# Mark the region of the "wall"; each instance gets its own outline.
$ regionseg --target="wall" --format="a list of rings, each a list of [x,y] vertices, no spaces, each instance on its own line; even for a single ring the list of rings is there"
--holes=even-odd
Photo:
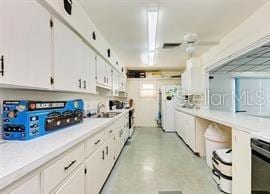
[[[267,18],[270,18],[270,2],[267,2],[264,6],[259,9],[252,15],[248,18],[241,24],[231,32],[228,34],[221,40],[219,45],[213,47],[205,54],[201,58],[202,63],[205,68],[217,62],[250,45],[254,43],[264,37],[270,34],[270,25],[267,25]]]
[[[157,126],[156,122],[155,118],[156,119],[158,111],[158,92],[160,88],[164,85],[169,85],[180,84],[180,79],[130,79],[128,81],[128,97],[134,99],[135,115],[135,125],[138,126],[149,127],[153,127]],[[156,83],[157,89],[157,93],[156,97],[152,98],[144,98],[140,97],[139,88],[140,90],[140,82],[144,80],[148,80],[150,84],[151,83]]]
[[[201,56],[201,63],[205,70],[203,73],[203,89],[205,92],[205,103],[206,101],[205,108],[209,106],[208,97],[209,81],[208,77],[209,75],[207,71],[210,67],[226,58],[227,57],[240,51],[245,48],[246,48],[265,37],[270,35],[270,25],[266,25],[267,18],[270,18],[270,2],[268,2],[259,9],[241,24],[229,33],[221,40],[219,45],[212,47],[208,52]]]

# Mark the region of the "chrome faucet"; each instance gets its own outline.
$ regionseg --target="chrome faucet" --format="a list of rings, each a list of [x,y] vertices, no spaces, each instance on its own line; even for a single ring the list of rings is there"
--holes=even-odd
[[[97,115],[100,115],[101,113],[101,109],[104,108],[105,108],[105,104],[101,103],[98,103],[97,108]]]

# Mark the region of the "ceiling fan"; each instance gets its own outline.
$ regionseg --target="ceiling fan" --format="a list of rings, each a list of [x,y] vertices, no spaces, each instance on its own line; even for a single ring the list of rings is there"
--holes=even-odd
[[[163,51],[176,51],[174,50],[185,48],[186,53],[190,56],[191,55],[196,51],[196,47],[199,46],[212,46],[217,45],[220,43],[216,41],[202,41],[198,40],[199,38],[198,34],[194,33],[190,33],[186,35],[185,35],[182,43],[176,42],[178,43],[164,43],[161,49],[158,50]]]

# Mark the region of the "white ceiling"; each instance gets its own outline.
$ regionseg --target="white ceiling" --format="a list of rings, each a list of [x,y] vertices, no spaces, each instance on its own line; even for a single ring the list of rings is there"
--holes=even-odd
[[[116,52],[125,66],[131,69],[145,69],[150,67],[147,64],[147,9],[152,8],[159,7],[159,14],[157,42],[159,49],[166,42],[183,42],[183,36],[189,33],[195,33],[199,34],[199,40],[214,41],[218,41],[247,18],[268,0],[79,0],[92,20],[96,25]],[[158,51],[156,59],[156,65],[150,69],[183,69],[185,66],[186,55],[184,47],[180,49],[170,52]],[[198,47],[195,55],[199,56],[208,50],[209,46]]]

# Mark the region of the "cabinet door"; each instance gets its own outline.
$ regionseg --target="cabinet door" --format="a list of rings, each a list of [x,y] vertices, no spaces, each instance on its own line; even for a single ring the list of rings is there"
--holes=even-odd
[[[115,161],[114,154],[114,137],[112,137],[114,136],[110,137],[105,146],[106,163],[106,169],[108,175],[112,169],[113,166]]]
[[[0,57],[3,56],[4,60],[4,70],[3,75],[0,73],[0,83],[37,88],[50,89],[50,80],[52,64],[52,43],[51,39],[50,16],[49,12],[44,8],[35,0],[1,0],[0,5],[0,23],[1,27],[0,34]]]
[[[195,123],[195,117],[190,115],[186,115],[186,135],[187,143],[194,152],[196,148],[196,139],[195,132],[196,134]]]
[[[112,86],[112,68],[110,64],[106,63],[106,85],[111,88]]]
[[[54,26],[54,78],[55,80],[54,87],[56,90],[73,91],[81,91],[83,86],[83,81],[81,73],[81,69],[83,68],[82,42],[80,38],[73,32],[67,27],[59,21],[55,19]]]
[[[117,159],[121,151],[123,142],[122,139],[122,130],[120,126],[115,135],[115,158]]]
[[[87,173],[86,176],[86,194],[98,194],[103,185],[105,180],[107,176],[106,172],[107,170],[106,168],[105,153],[106,155],[105,151],[104,146],[102,146],[91,156],[87,159],[86,164]]]
[[[233,129],[232,134],[232,150],[233,150],[232,154],[233,176],[233,182],[232,186],[233,190],[233,194],[251,194],[251,162],[252,154],[251,156],[250,138],[250,134],[237,129]]]
[[[113,89],[113,94],[114,96],[118,96],[119,94],[119,79],[118,74],[119,74],[114,68],[113,70],[113,87],[112,91]]]
[[[82,166],[72,174],[71,175],[55,192],[52,193],[56,194],[84,194],[85,192],[84,170],[84,166]]]
[[[175,126],[177,134],[181,137],[182,137],[182,134],[180,128],[181,130],[181,118],[179,112],[180,111],[175,110],[175,119],[174,123],[175,121]]]
[[[83,78],[83,88],[87,93],[91,93],[96,94],[96,64],[95,55],[94,51],[89,48],[85,43],[82,44],[83,50],[83,62],[84,68],[83,68],[81,73],[84,75]]]
[[[97,56],[96,59],[96,69],[97,75],[96,73],[97,79],[98,80],[96,80],[98,84],[100,84],[104,85],[105,83],[105,78],[106,80],[105,74],[106,70],[105,61],[101,58]]]
[[[38,175],[34,177],[27,181],[23,184],[14,190],[9,193],[10,194],[28,194],[32,193],[37,194],[41,194],[41,188],[40,175],[39,177]]]

